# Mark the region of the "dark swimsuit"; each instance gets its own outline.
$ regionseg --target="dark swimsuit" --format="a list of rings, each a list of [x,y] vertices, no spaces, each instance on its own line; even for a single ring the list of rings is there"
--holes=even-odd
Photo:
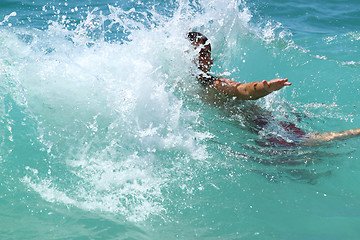
[[[274,124],[278,124],[284,130],[286,134],[288,139],[280,134],[271,134],[264,139],[265,141],[258,142],[258,144],[263,145],[281,146],[286,147],[293,147],[297,146],[308,136],[306,132],[295,126],[295,124],[290,122],[285,121],[281,121],[271,120],[277,122]],[[256,132],[260,132],[262,129],[267,128],[270,123],[270,121],[264,117],[258,117],[254,120],[254,124],[257,126],[252,129],[256,131]]]

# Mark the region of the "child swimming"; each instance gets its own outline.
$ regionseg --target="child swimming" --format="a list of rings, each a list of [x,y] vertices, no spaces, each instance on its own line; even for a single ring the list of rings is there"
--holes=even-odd
[[[198,32],[189,32],[187,36],[194,48],[199,52],[197,65],[201,73],[196,76],[199,83],[205,87],[212,89],[221,94],[230,98],[236,98],[244,100],[256,100],[266,96],[271,93],[279,90],[286,86],[290,86],[292,84],[286,79],[275,79],[268,81],[264,80],[247,83],[241,83],[225,78],[221,78],[211,75],[209,72],[213,64],[213,61],[211,57],[211,45],[207,37]],[[267,140],[272,144],[287,146],[306,145],[312,145],[323,142],[327,142],[338,139],[343,139],[355,136],[360,135],[360,128],[338,132],[316,133],[307,133],[297,127],[292,123],[284,121],[279,121],[277,124],[282,127],[285,132],[292,136],[292,140],[290,142],[278,136],[268,136]],[[275,120],[270,118],[268,119],[257,115],[252,121],[257,126],[254,128],[258,132],[270,122]]]

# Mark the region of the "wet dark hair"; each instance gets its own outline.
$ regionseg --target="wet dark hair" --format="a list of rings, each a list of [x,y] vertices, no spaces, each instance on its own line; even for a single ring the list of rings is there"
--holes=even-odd
[[[210,55],[211,53],[211,46],[209,41],[208,43],[208,38],[204,35],[198,32],[189,32],[187,36],[187,37],[191,42],[192,44],[200,46],[202,48],[200,52],[200,55],[202,50],[209,51],[210,49]],[[198,82],[202,85],[204,86],[208,86],[212,84],[217,78],[207,73],[203,73],[197,76],[197,78]],[[204,50],[204,46],[208,46],[209,49]]]
[[[188,39],[194,44],[208,45],[210,48],[211,51],[211,46],[209,42],[207,44],[208,38],[206,36],[198,32],[189,32],[187,36]]]

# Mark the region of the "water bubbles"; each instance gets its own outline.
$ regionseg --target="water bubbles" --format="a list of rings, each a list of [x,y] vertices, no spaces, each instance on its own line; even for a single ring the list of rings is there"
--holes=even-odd
[[[26,90],[27,109],[37,118],[38,137],[42,152],[49,160],[36,173],[34,165],[25,169],[29,172],[23,179],[24,184],[40,194],[46,201],[72,205],[88,211],[100,211],[122,216],[131,221],[143,221],[154,215],[161,215],[166,210],[172,188],[184,190],[177,195],[185,199],[188,194],[193,195],[198,191],[206,192],[207,186],[197,181],[209,166],[218,169],[211,161],[211,145],[206,142],[214,136],[197,121],[204,110],[195,103],[198,89],[193,77],[194,69],[189,43],[184,37],[187,31],[194,29],[208,33],[215,47],[222,44],[232,50],[238,46],[239,34],[249,33],[248,23],[251,18],[250,12],[246,10],[239,12],[236,1],[225,5],[221,1],[203,5],[201,13],[194,11],[193,6],[183,4],[169,12],[162,12],[155,6],[149,6],[144,3],[126,9],[119,6],[90,7],[85,11],[79,6],[74,6],[69,3],[56,5],[47,4],[41,7],[43,17],[48,14],[56,17],[47,20],[45,30],[18,30],[9,42],[19,41],[17,36],[25,33],[32,38],[16,47],[20,51],[4,58],[21,63],[12,67],[9,76],[17,80]],[[267,39],[274,39],[273,25],[269,24],[263,35]],[[225,68],[224,77],[236,72],[237,67]],[[245,47],[240,53],[242,64],[249,55]],[[219,191],[222,186],[214,182],[210,188]],[[227,178],[234,179],[239,175],[228,173]]]
[[[9,21],[10,17],[14,17],[18,14],[15,12],[10,13],[9,15],[5,16],[3,21],[0,22],[0,25],[4,25],[5,23]],[[8,26],[10,27],[13,25],[10,23],[8,23]]]

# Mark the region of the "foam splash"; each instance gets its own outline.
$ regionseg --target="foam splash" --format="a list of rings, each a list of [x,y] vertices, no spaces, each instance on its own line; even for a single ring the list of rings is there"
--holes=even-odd
[[[46,201],[66,204],[86,210],[108,212],[121,215],[132,221],[146,220],[151,215],[165,214],[168,188],[174,186],[192,190],[191,180],[196,177],[196,167],[204,167],[211,155],[205,142],[213,136],[205,130],[197,129],[200,112],[189,108],[186,95],[196,92],[197,86],[192,77],[197,68],[193,65],[189,42],[185,39],[186,31],[197,30],[206,33],[212,30],[211,41],[217,51],[233,49],[240,37],[253,31],[249,25],[252,15],[242,1],[207,1],[203,0],[194,5],[182,0],[172,14],[162,14],[151,8],[142,11],[132,8],[126,11],[117,6],[108,6],[108,16],[96,8],[88,12],[83,21],[75,26],[71,25],[67,18],[62,18],[58,21],[51,21],[45,30],[24,29],[2,30],[2,66],[9,85],[4,85],[18,104],[26,108],[26,113],[37,121],[37,139],[47,154],[42,168],[28,163],[22,181],[39,194]],[[274,32],[277,27],[269,25],[262,35],[266,41],[274,41]],[[121,34],[121,40],[117,41],[115,34]],[[230,69],[223,69],[228,76]]]
[[[10,13],[9,15],[5,16],[3,21],[0,22],[0,26],[3,25],[8,22],[10,17],[14,17],[18,14],[15,12]],[[7,25],[10,27],[13,25],[10,23]]]
[[[154,176],[154,170],[150,164],[146,163],[143,157],[133,156],[126,160],[122,159],[118,162],[111,159],[98,157],[90,158],[86,155],[81,159],[74,159],[68,160],[67,166],[68,170],[72,172],[73,185],[64,187],[62,182],[50,175],[45,178],[40,178],[32,172],[23,178],[22,181],[35,191],[39,193],[45,201],[60,203],[81,208],[90,211],[97,211],[123,216],[130,221],[141,221],[147,219],[150,214],[159,215],[164,211],[164,207],[161,206],[162,198],[161,190],[162,184],[167,179],[159,179]]]
[[[39,194],[45,201],[67,204],[87,210],[109,212],[121,215],[132,221],[146,220],[150,215],[160,215],[165,211],[163,191],[173,182],[182,178],[169,179],[165,177],[180,168],[186,169],[188,175],[192,175],[192,170],[183,166],[192,161],[205,161],[208,157],[208,152],[202,142],[209,137],[208,132],[199,132],[191,127],[196,125],[198,113],[185,108],[183,100],[177,96],[176,84],[189,81],[194,67],[190,57],[186,50],[190,47],[183,35],[190,27],[183,28],[183,24],[190,21],[182,13],[154,28],[121,16],[134,14],[134,10],[125,12],[118,8],[109,6],[111,15],[105,16],[95,10],[88,13],[87,18],[74,29],[68,29],[62,22],[51,22],[45,31],[14,29],[14,31],[2,30],[6,37],[2,39],[4,50],[12,49],[10,53],[2,52],[6,60],[17,64],[6,65],[6,80],[17,84],[7,87],[18,104],[26,109],[27,114],[34,117],[37,122],[38,140],[47,154],[43,167],[27,164],[22,181]],[[130,41],[118,42],[108,42],[99,37],[104,30],[101,22],[112,21],[109,28],[119,23],[125,24],[131,32]],[[158,15],[158,24],[162,21]]]

